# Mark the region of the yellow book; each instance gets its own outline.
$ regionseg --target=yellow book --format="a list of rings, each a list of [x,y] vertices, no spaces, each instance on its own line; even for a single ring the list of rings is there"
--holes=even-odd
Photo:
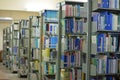
[[[46,51],[45,56],[45,61],[49,61],[50,57],[50,49],[48,48],[44,49],[46,50],[45,53]]]
[[[38,61],[35,61],[35,70],[38,70]]]
[[[85,80],[85,74],[86,73],[82,72],[82,80]]]

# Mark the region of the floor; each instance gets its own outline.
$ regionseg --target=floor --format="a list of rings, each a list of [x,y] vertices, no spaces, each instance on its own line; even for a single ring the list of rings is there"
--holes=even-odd
[[[18,77],[17,73],[11,73],[10,70],[8,70],[1,62],[0,65],[0,80],[27,80],[27,78],[18,78]]]

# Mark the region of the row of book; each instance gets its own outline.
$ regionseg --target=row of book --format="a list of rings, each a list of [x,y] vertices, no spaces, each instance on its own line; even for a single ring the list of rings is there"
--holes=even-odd
[[[66,67],[81,67],[81,63],[82,59],[81,60],[82,53],[79,51],[74,51],[72,52],[66,52],[62,55],[61,56],[61,67],[65,68]]]
[[[56,73],[56,64],[51,63],[47,62],[43,62],[42,64],[43,72],[42,74],[47,75],[48,74],[55,75]]]
[[[120,19],[120,16],[115,14],[110,13],[110,12],[105,11],[103,12],[97,13],[93,13],[93,23],[94,21],[97,26],[97,28],[95,29],[100,30],[120,30],[120,21],[119,23]]]
[[[29,28],[29,21],[27,20],[21,20],[21,21],[20,25],[21,23],[21,28]]]
[[[74,17],[80,17],[81,15],[82,10],[80,9],[84,6],[77,5],[79,4],[75,5],[65,4],[67,5],[62,6],[63,13],[64,17],[70,17],[68,16],[72,17],[76,16]]]
[[[85,74],[81,71],[83,70],[77,69],[71,69],[69,70],[61,69],[61,80],[85,80]]]
[[[84,44],[84,40],[78,37],[74,38],[73,37],[69,37],[67,43],[68,41],[67,47],[68,45],[68,49],[66,50],[82,50],[82,48]]]
[[[31,37],[40,37],[40,27],[32,27],[31,30]]]
[[[29,30],[24,28],[21,28],[20,33],[20,38],[24,37],[27,38],[29,37]]]
[[[120,50],[120,45],[119,40],[120,42],[120,36],[118,36],[115,34],[111,35],[113,34],[98,34],[97,37],[97,52],[119,52]]]
[[[31,52],[32,56],[32,59],[39,59],[39,51],[40,53],[39,49],[36,48],[32,48]]]
[[[84,19],[77,20],[70,18],[72,19],[66,19],[62,21],[62,24],[65,29],[65,32],[68,33],[80,33],[78,34],[83,33],[84,33],[84,27],[86,27],[85,24]]]
[[[55,60],[57,55],[57,51],[54,49],[47,48],[44,50],[42,50],[42,57],[43,61],[54,61]]]
[[[13,31],[13,38],[15,38],[19,39],[19,32],[17,31]]]
[[[39,18],[35,16],[31,16],[32,23],[31,21],[32,25],[32,27],[39,27],[40,21],[40,19]]]
[[[44,40],[43,44],[44,42],[44,48],[56,48],[56,45],[58,41],[58,36],[54,36],[46,37],[44,36],[43,42]]]
[[[119,9],[120,7],[120,3],[119,5],[120,1],[118,0],[95,0],[97,1],[92,0],[93,4],[97,4],[96,8],[97,7],[102,8],[112,8]]]
[[[39,63],[36,59],[36,61],[32,61],[30,62],[31,72],[33,72],[38,71],[38,67]]]
[[[34,48],[39,48],[40,44],[40,39],[38,38],[32,38],[31,41],[31,47]]]
[[[18,32],[19,28],[18,23],[15,23],[13,24],[11,29],[13,30],[17,30]]]
[[[49,23],[45,25],[45,33],[55,35],[59,34],[58,33],[58,29],[57,31],[58,27],[58,24]]]
[[[27,57],[28,55],[28,48],[27,48],[23,47],[25,48],[20,48],[20,54],[19,52],[20,56],[21,57]]]
[[[56,10],[45,10],[43,14],[44,16],[44,21],[47,22],[57,22],[58,20],[58,11]]]
[[[96,62],[97,64],[97,74],[115,74],[119,72],[120,72],[120,62],[119,64],[120,61],[120,60],[119,60],[115,58],[111,58],[106,56],[101,56],[103,57],[98,58]]]
[[[19,39],[13,39],[13,46],[15,46],[19,47]]]
[[[13,46],[12,51],[14,55],[18,55],[18,47],[14,47]]]
[[[24,57],[21,57],[20,60],[20,65],[27,66],[28,66],[28,59]]]
[[[29,39],[24,39],[26,38],[22,39],[24,38],[20,39],[20,47],[28,47],[28,43],[29,45],[28,40]]]

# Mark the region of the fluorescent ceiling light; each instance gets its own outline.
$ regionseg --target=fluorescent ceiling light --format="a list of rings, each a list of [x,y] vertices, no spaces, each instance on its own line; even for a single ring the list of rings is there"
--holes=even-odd
[[[12,21],[13,19],[9,17],[0,17],[0,21]]]
[[[88,2],[88,0],[64,0],[67,1],[72,1],[83,2]]]

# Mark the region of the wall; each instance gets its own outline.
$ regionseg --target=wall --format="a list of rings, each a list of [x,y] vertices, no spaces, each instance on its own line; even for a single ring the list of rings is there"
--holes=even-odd
[[[38,12],[30,12],[22,11],[8,10],[0,10],[0,17],[9,17],[13,18],[13,20],[27,19],[30,17],[28,16],[35,16],[39,15]],[[3,48],[3,29],[9,26],[12,22],[13,21],[0,21],[0,50],[4,49]]]

